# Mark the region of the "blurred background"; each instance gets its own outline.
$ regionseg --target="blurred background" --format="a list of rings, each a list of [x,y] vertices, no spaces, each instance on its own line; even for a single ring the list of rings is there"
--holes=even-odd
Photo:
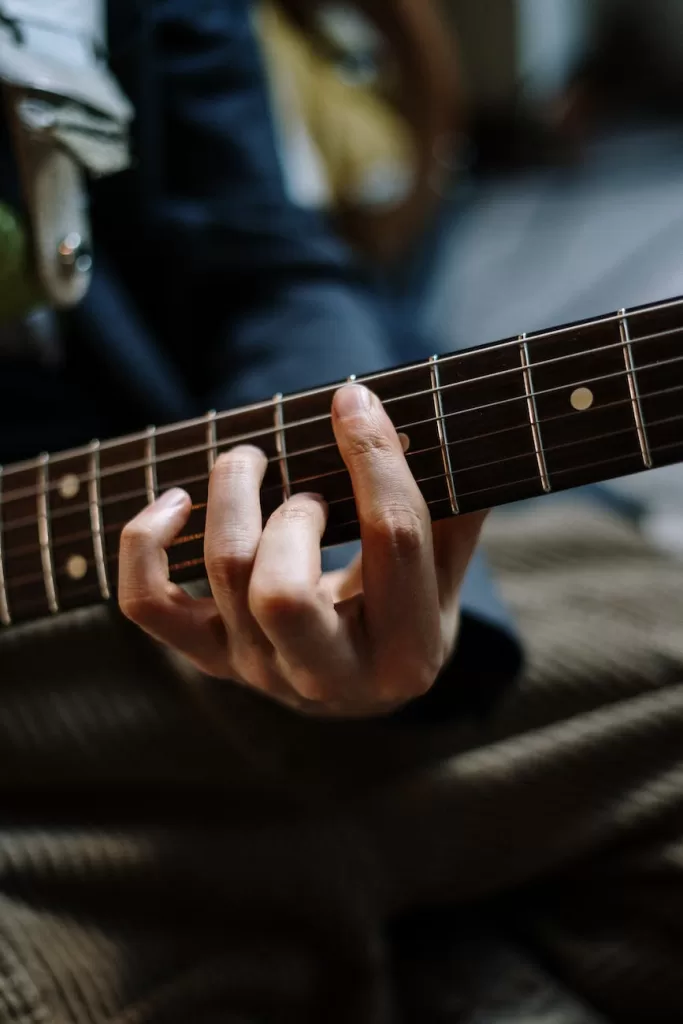
[[[412,4],[313,3],[308,0],[284,0],[259,6],[264,47],[272,73],[282,152],[292,196],[299,202],[328,209],[338,215],[345,234],[366,258],[407,282],[402,296],[417,304],[425,330],[444,352],[683,294],[683,2],[675,0],[507,0],[420,0],[402,35],[389,12]],[[677,468],[610,485],[614,493],[634,499],[643,507],[646,530],[669,549],[683,551],[683,470]],[[405,359],[426,354],[406,350]]]
[[[252,0],[253,15],[268,74],[281,163],[291,201],[328,215],[367,267],[388,317],[394,362],[407,362],[630,307],[683,294],[683,0],[417,0]],[[34,253],[42,254],[42,285],[51,284],[48,303],[26,271],[28,245],[9,206],[0,204],[0,349],[16,361],[35,351],[46,368],[40,386],[33,368],[25,375],[42,423],[22,398],[8,413],[16,389],[5,374],[3,458],[7,461],[33,454],[45,443],[46,426],[90,395],[95,367],[107,367],[117,399],[98,392],[93,409],[65,429],[64,448],[104,431],[107,436],[192,416],[203,401],[204,356],[187,347],[181,321],[192,330],[206,293],[184,288],[181,317],[168,314],[167,292],[156,294],[151,280],[134,296],[152,261],[159,275],[176,273],[178,265],[157,266],[162,248],[133,274],[128,235],[117,235],[115,211],[137,202],[136,175],[114,173],[112,182],[95,181],[91,190],[93,223],[78,229],[84,252],[55,253],[51,239],[69,205],[58,188],[33,196]],[[611,493],[635,499],[644,510],[646,530],[670,549],[683,551],[683,470],[677,468],[610,485]],[[42,110],[31,109],[29,140],[35,140],[37,115],[56,152],[66,145],[100,175],[104,138],[108,143],[108,172],[127,165],[122,143],[128,118],[124,105],[114,131],[67,119],[59,134]],[[90,276],[89,234],[102,267],[96,300],[59,319],[49,309],[75,297],[75,283]],[[80,392],[78,403],[54,398],[64,388],[49,375],[69,349],[76,354],[67,369]],[[139,112],[133,159],[145,167],[155,136]],[[112,76],[131,86],[126,46],[116,37],[110,52]],[[14,160],[0,166],[1,195],[13,196]],[[148,329],[139,309],[158,308],[164,310],[159,324]],[[87,207],[76,188],[74,203],[81,216]],[[85,274],[70,271],[85,260]]]

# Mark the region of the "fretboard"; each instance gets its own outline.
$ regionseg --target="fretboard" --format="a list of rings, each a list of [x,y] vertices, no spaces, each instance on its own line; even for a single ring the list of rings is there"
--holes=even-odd
[[[381,398],[396,427],[409,437],[408,461],[435,521],[683,461],[683,299],[508,340],[362,379]],[[357,539],[360,535],[351,483],[334,440],[329,409],[338,384],[193,421],[25,462],[0,470],[0,621],[5,627],[97,603],[115,597],[120,533],[125,524],[166,489],[179,486],[190,493],[194,507],[186,530],[169,552],[172,579],[185,583],[203,576],[203,538],[209,474],[218,454],[244,442],[260,447],[270,459],[261,497],[265,519],[294,492],[315,490],[329,501],[329,526],[323,543],[330,546]]]

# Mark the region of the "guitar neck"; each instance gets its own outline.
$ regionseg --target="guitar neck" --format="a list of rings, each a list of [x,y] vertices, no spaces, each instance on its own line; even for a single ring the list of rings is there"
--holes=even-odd
[[[396,427],[410,437],[408,460],[435,521],[683,461],[683,303],[681,299],[517,338],[364,378],[383,401]],[[219,415],[212,413],[197,420],[22,463],[0,471],[0,624],[7,626],[107,600],[116,592],[119,537],[124,524],[169,487],[182,486],[192,497],[193,511],[185,532],[168,553],[172,579],[187,583],[203,576],[203,537],[209,473],[218,454],[244,442],[260,447],[270,459],[261,497],[266,518],[293,492],[317,490],[327,498],[331,514],[324,542],[328,547],[360,537],[350,480],[334,442],[329,406],[338,384]]]

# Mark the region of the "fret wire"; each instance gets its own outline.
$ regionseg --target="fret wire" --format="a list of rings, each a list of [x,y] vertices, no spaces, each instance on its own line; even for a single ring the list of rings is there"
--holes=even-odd
[[[624,461],[628,456],[622,456],[616,458],[612,457],[583,464],[577,467],[570,467],[565,469],[557,470],[555,474],[557,476],[571,473],[582,472],[601,466],[616,462]],[[461,497],[473,497],[485,493],[493,493],[497,490],[508,487],[517,486],[522,484],[535,482],[536,477],[531,477],[518,480],[495,487],[484,488],[462,494]],[[653,453],[657,453],[674,448],[683,448],[683,440],[662,445],[657,446],[652,449]]]
[[[544,493],[550,493],[552,489],[547,468],[546,458],[543,447],[535,394],[534,390],[530,357],[526,333],[520,337],[520,347],[525,390],[535,452]]]
[[[582,438],[550,446],[545,449],[548,454],[574,447],[579,447],[587,443],[610,439],[619,436],[630,433],[633,428],[629,427],[594,435],[587,438]],[[460,473],[471,472],[508,464],[528,458],[527,452],[472,465],[467,465],[460,467]],[[683,413],[652,422],[652,426],[661,426],[676,422],[683,421]],[[440,479],[443,475],[439,474],[428,477],[416,477],[418,485]],[[327,502],[330,507],[353,499],[353,494],[343,498],[333,499]],[[421,450],[410,454],[419,455],[440,450],[440,446]],[[465,497],[477,492],[467,492],[460,497]],[[205,505],[201,504],[193,507],[201,510]],[[322,478],[312,477],[311,482]],[[683,449],[683,436],[680,443]],[[340,469],[339,473],[348,472]]]
[[[460,492],[461,499],[487,494],[493,494],[499,490],[527,483],[532,484],[538,479],[534,476],[514,481],[510,483],[491,488],[484,488],[468,492]],[[204,564],[204,559],[195,559],[169,566],[171,571],[177,571],[188,568],[199,567]],[[335,529],[343,529],[359,525],[358,519],[353,519],[340,524],[336,524]],[[587,470],[611,461],[609,459],[582,465],[578,470]],[[653,451],[657,453],[679,446],[678,442],[655,447]],[[427,502],[428,507],[445,504],[441,501]],[[558,475],[577,471],[573,468],[558,471]],[[482,501],[482,510],[489,503]]]
[[[76,596],[91,599],[95,598],[101,600],[101,595],[96,584],[89,584],[82,587],[77,590],[72,592],[72,596]],[[33,606],[39,614],[42,614],[44,607],[44,601],[42,598],[34,599],[28,602],[22,600],[22,617],[20,622],[26,621],[25,616],[26,612]],[[37,577],[32,578],[28,577],[18,582],[19,587],[25,587],[33,586],[37,580]],[[80,607],[85,607],[85,604]]]
[[[534,484],[537,480],[536,475],[500,484],[460,493],[460,499],[475,497],[482,495],[493,495],[498,491],[513,488],[525,484]],[[624,461],[625,456],[616,459],[612,458],[604,459],[557,471],[556,475],[565,475],[570,473],[586,471],[610,463]],[[679,441],[657,446],[652,449],[653,453],[658,453],[675,448],[683,448],[683,441]],[[335,529],[343,529],[349,526],[358,525],[358,520],[354,519],[347,522],[333,525]],[[427,502],[428,507],[445,504],[444,500]],[[480,511],[487,507],[488,502],[483,502]],[[430,482],[426,480],[420,482]]]
[[[443,415],[445,420],[500,408],[521,401],[527,401],[526,394],[491,402]],[[206,451],[206,445],[200,445],[173,452],[156,460],[157,464],[164,462],[171,462],[189,455],[201,454]],[[596,377],[580,378],[575,384],[594,384],[604,381],[628,376],[625,369]],[[145,462],[129,462],[103,472],[101,476],[113,476],[145,467]],[[683,361],[683,354],[669,359],[662,359],[638,368],[642,371],[650,370],[673,365]],[[287,458],[294,459],[300,456],[329,451],[335,447],[334,443],[313,446],[298,452],[291,453]],[[35,493],[29,488],[18,488],[4,497],[5,504],[24,498],[30,497]],[[271,436],[272,431],[260,431],[237,438],[232,438],[225,441],[225,452],[233,444],[239,441]],[[531,393],[536,398],[566,390],[572,385],[564,384]],[[433,422],[432,420],[420,420],[396,428],[399,432],[404,431]],[[402,396],[400,400],[407,400],[423,394],[430,394],[431,390]],[[286,425],[285,430],[301,426],[300,421]],[[440,394],[458,385],[442,385]],[[587,355],[596,354],[601,350],[597,348],[583,354]],[[486,376],[463,383],[474,383],[478,380],[486,381]],[[330,422],[329,415],[316,418]],[[281,460],[279,456],[268,460],[272,463]],[[656,339],[660,335],[650,335],[648,340]],[[634,340],[632,344],[646,339],[640,338]],[[675,333],[683,333],[683,328],[679,328]],[[83,481],[88,480],[86,476],[79,478]],[[537,362],[536,369],[543,365]],[[622,348],[621,342],[615,347]],[[519,373],[519,370],[513,370],[512,373]]]
[[[598,348],[572,353],[552,359],[541,360],[534,365],[536,369],[547,366],[553,362],[561,362],[581,356],[589,356],[596,355],[608,349],[622,348],[622,341],[612,345],[604,345]],[[528,397],[524,395],[511,398],[507,398],[497,402],[492,402],[473,408],[447,414],[443,419],[448,419],[452,417],[481,412],[518,401],[526,401]],[[443,386],[439,390],[439,394],[457,387],[484,382],[519,372],[513,369],[501,371],[497,373],[474,378]],[[170,453],[156,460],[157,464],[163,462],[169,462],[186,456],[201,454],[206,451],[206,445],[196,445]],[[128,462],[104,471],[101,476],[111,477],[137,469],[145,468],[147,462]],[[268,431],[261,430],[238,436],[225,441],[224,444],[234,444],[269,436],[275,431]],[[683,327],[670,331],[660,332],[631,340],[631,346],[645,341],[656,340],[666,336],[683,333]],[[325,414],[285,425],[284,430],[320,422],[330,422],[331,418],[329,414]],[[12,501],[33,496],[31,488],[18,488],[4,497],[5,504]],[[577,383],[593,384],[597,382],[627,375],[626,371],[619,371],[614,373],[577,381]],[[426,391],[419,391],[409,394],[386,399],[385,406],[391,402],[402,401],[431,394],[431,389]],[[644,366],[639,369],[645,370],[662,367],[683,360],[683,356],[677,356],[671,359],[660,360],[650,366]],[[313,447],[302,452],[291,453],[290,458],[324,451],[335,445],[330,444]],[[534,398],[562,390],[569,385],[564,385],[532,393]],[[420,421],[416,423],[408,424],[397,429],[402,430],[421,425],[430,421]],[[70,455],[70,452],[60,455],[50,457],[53,463]],[[130,442],[131,438],[126,438],[116,443],[124,446]],[[33,468],[37,468],[37,463],[30,462],[26,464],[19,464],[19,466],[26,465]],[[18,467],[11,466],[8,471],[14,472]],[[86,482],[87,477],[79,477],[80,482]],[[186,425],[179,425],[175,429],[179,431]],[[461,355],[469,354],[464,351]],[[305,397],[304,394],[297,397]],[[442,357],[441,362],[445,361]]]
[[[158,490],[156,460],[156,427],[150,426],[147,430],[145,445],[145,471],[146,493],[148,504],[152,504],[156,501]]]
[[[274,404],[274,418],[276,434],[275,440],[280,468],[282,483],[282,490],[285,502],[291,498],[291,485],[287,451],[286,435],[283,406],[283,395],[279,393],[274,396],[273,402]]]
[[[444,414],[444,420],[516,404],[528,400],[526,394]],[[581,384],[592,384],[627,376],[626,371],[622,370],[589,378],[581,378],[575,382],[577,386]],[[288,454],[288,460],[303,456],[331,450],[337,446],[333,442],[293,452]],[[181,450],[163,457],[157,461],[173,461],[184,456],[201,453],[206,449],[201,446]],[[565,384],[531,393],[534,399],[572,389],[572,384]],[[643,371],[683,362],[683,355],[639,367]],[[271,430],[256,433],[225,441],[226,448],[244,440],[272,436]],[[395,429],[399,432],[406,432],[416,427],[431,423],[431,418],[399,426]],[[431,394],[431,390],[402,396],[404,400]],[[126,471],[140,467],[138,463],[129,463],[124,467]],[[114,472],[105,472],[102,476],[111,476],[124,471],[122,467]],[[285,430],[301,426],[300,421],[286,425]],[[267,460],[272,464],[280,461],[282,456],[278,455]],[[442,386],[440,393],[442,394],[457,385]],[[331,416],[324,416],[317,418],[330,423]],[[514,369],[513,373],[519,373],[519,369]],[[683,334],[683,327],[679,330]],[[598,349],[592,351],[597,353]]]
[[[538,478],[534,476],[521,478],[501,484],[460,493],[460,499],[494,494],[498,491],[535,483]],[[556,475],[560,476],[569,473],[580,472],[603,465],[623,461],[624,457],[618,458],[608,458],[557,471]],[[683,440],[653,447],[652,451],[656,454],[674,448],[683,448]],[[26,576],[17,580],[14,586],[28,586],[34,584],[41,576]],[[172,571],[203,564],[203,559],[169,566]],[[172,545],[177,547],[183,543],[203,539],[204,534],[195,534],[190,537],[180,538]],[[359,524],[357,519],[352,519],[339,524],[334,524],[334,529],[342,529]],[[330,505],[353,501],[355,497],[351,496],[330,502]],[[427,502],[428,507],[445,504],[444,500]],[[683,414],[659,422],[663,423],[683,419]],[[433,479],[440,479],[440,476],[418,480],[417,484],[426,483]],[[119,555],[117,552],[111,556],[110,561],[118,561]],[[203,509],[205,505],[196,505],[194,509]],[[505,461],[512,461],[520,457],[514,456]],[[568,444],[577,444],[580,442],[571,442]],[[482,509],[488,503],[483,502]]]
[[[546,448],[547,452],[551,453],[573,447],[579,447],[586,443],[609,439],[630,433],[630,427],[591,436],[587,439],[582,439],[566,442]],[[528,457],[525,453],[470,466],[463,467],[462,472],[470,472],[511,463]],[[657,420],[651,424],[655,427],[683,421],[683,414]],[[91,535],[75,535],[58,541],[57,547],[66,546]],[[185,543],[203,538],[203,534],[197,534],[190,537],[182,537],[175,540],[174,545]],[[442,478],[441,474],[425,477],[416,477],[416,483],[420,485]],[[120,533],[127,523],[121,522],[107,527],[106,533]],[[342,498],[333,499],[328,502],[329,506],[339,505],[354,499],[352,494]],[[29,545],[15,551],[16,556],[29,553],[35,549]],[[201,511],[206,509],[206,503],[197,503],[192,506],[192,511]],[[438,447],[414,453],[419,455],[439,450]],[[263,495],[278,489],[271,487],[262,491]],[[310,477],[311,482],[318,480],[322,477]],[[530,477],[518,482],[531,481],[535,478]],[[468,492],[463,496],[470,496],[476,492]],[[514,486],[517,481],[513,481],[509,486]],[[346,469],[338,472],[345,473]],[[680,444],[683,448],[683,439]]]
[[[40,458],[38,473],[37,502],[37,519],[40,553],[43,575],[43,580],[50,614],[59,614],[59,606],[56,588],[52,551],[48,496],[48,477],[49,455],[44,453]]]
[[[528,425],[524,423],[457,439],[448,443],[449,449],[462,445],[466,445],[498,436],[503,437],[515,432],[528,429]],[[294,479],[293,486],[337,476],[346,472],[344,468],[320,474]],[[644,399],[657,398],[683,390],[683,385],[677,385],[669,388],[656,390],[640,396]],[[630,403],[630,399],[620,399],[595,406],[590,411],[595,412],[617,408]],[[569,412],[543,417],[543,424],[554,423],[564,419],[576,418],[576,411],[572,408]],[[398,433],[405,433],[413,428],[434,422],[433,420],[423,420],[396,427]],[[433,453],[436,447],[408,451],[409,457]],[[328,446],[292,453],[288,458],[293,459],[299,455],[324,450],[333,446]],[[193,477],[183,481],[177,481],[172,486],[181,487],[185,484],[191,484],[201,481],[203,477]],[[444,419],[467,412],[478,411],[478,408],[444,415]],[[136,493],[131,492],[122,498],[124,499],[137,497]],[[607,435],[601,435],[587,440],[598,440]],[[265,494],[278,488],[272,487],[264,490]],[[655,426],[669,421],[657,421],[651,425]],[[561,445],[545,449],[551,452]],[[568,442],[574,444],[580,442]]]
[[[642,458],[645,466],[650,470],[653,466],[653,462],[646,429],[633,356],[632,343],[626,309],[620,312],[619,326],[621,337],[621,341],[624,351],[624,357],[628,378],[628,383]]]
[[[91,446],[89,495],[92,535],[96,569],[100,594],[106,601],[111,597],[108,576],[108,570],[103,537],[103,526],[100,496],[100,441],[94,441]]]
[[[71,545],[92,539],[92,532],[89,530],[73,534],[57,540],[53,540],[52,545],[54,550]],[[35,548],[34,544],[29,544],[19,547],[13,547],[12,554],[15,557],[21,557],[34,552]],[[126,523],[116,523],[105,528],[105,535],[120,532]]]
[[[526,423],[480,434],[467,438],[460,438],[449,443],[449,449],[459,445],[464,445],[496,436],[506,436],[513,432],[528,428]],[[144,496],[144,492],[135,490],[123,493],[100,502],[101,506],[110,506]],[[293,480],[293,486],[308,482],[312,482],[345,473],[346,469],[339,469],[329,473]],[[683,390],[683,386],[678,385],[665,389],[661,389],[642,395],[643,399],[657,398]],[[75,506],[52,514],[52,519],[66,517],[86,510],[88,506]],[[599,411],[616,408],[631,403],[631,398],[610,402],[596,407],[591,411]],[[206,477],[202,475],[175,481],[168,487],[179,487],[205,481]],[[27,517],[12,524],[7,530],[13,530],[33,525],[35,519]],[[576,413],[573,411],[544,418],[543,423],[555,422],[570,417],[575,417]],[[413,426],[431,423],[433,419],[398,427],[399,432],[407,431]],[[436,449],[432,448],[408,452],[410,456],[428,454]],[[330,446],[324,446],[310,451],[324,450]],[[658,421],[651,426],[656,426],[667,421]],[[278,489],[271,486],[264,493]],[[589,440],[600,440],[600,436],[586,439]],[[558,446],[554,446],[546,451],[554,451]],[[452,416],[461,414],[456,412],[448,415]],[[295,453],[289,457],[294,458],[299,453]],[[274,462],[278,459],[271,459],[270,462]],[[525,400],[525,396],[520,400]]]
[[[444,419],[483,411],[528,400],[524,395],[445,414]],[[485,382],[520,372],[517,368],[441,386],[440,395],[459,387]],[[579,357],[589,357],[611,349],[621,348],[621,342],[615,344],[534,363],[536,369],[555,363],[563,362]],[[272,436],[277,430],[268,431],[260,430],[227,439],[223,442],[226,446],[239,444]],[[331,423],[331,414],[321,414],[284,425],[284,431],[317,423]],[[156,461],[165,462],[189,455],[200,454],[205,451],[205,446],[193,446],[166,454]],[[575,384],[589,384],[626,376],[625,370],[590,378],[580,378]],[[382,404],[386,405],[430,395],[431,389],[388,399]],[[140,467],[140,463],[132,462],[105,471],[102,476],[114,476]],[[329,444],[322,446],[316,446],[289,454],[289,459],[331,449],[336,445]],[[657,340],[666,335],[683,333],[683,326],[674,330],[634,339],[631,344],[652,340]],[[639,370],[645,370],[683,361],[683,355],[644,366]],[[572,385],[563,385],[533,393],[535,398],[562,391]],[[397,429],[405,430],[431,422],[424,420],[408,424]],[[442,364],[448,360],[441,358]],[[277,461],[281,456],[269,461]]]
[[[618,316],[611,316],[603,319],[530,336],[529,340],[534,341],[560,334],[574,332],[607,323],[618,322]],[[474,355],[496,351],[503,347],[518,344],[518,339],[508,342],[485,346],[439,358],[443,365]],[[535,363],[536,368],[581,357],[588,357],[622,346],[620,342]],[[100,444],[100,450],[123,448],[132,443],[146,440],[147,434],[143,432]],[[447,385],[442,391],[507,376],[518,371],[511,369]],[[283,403],[326,393],[333,394],[340,387],[338,383],[326,387],[283,397]],[[358,382],[368,383],[381,378],[415,370],[419,364],[413,364],[363,378]],[[228,418],[264,409],[269,403],[260,403],[221,414],[216,419],[222,422]],[[659,339],[683,332],[682,327],[643,336],[631,340],[631,345]],[[206,422],[204,418],[157,429],[156,434],[178,433],[189,427]],[[91,452],[89,448],[78,448],[51,455],[52,464]],[[109,468],[101,476],[111,476],[144,467],[144,463],[132,462]],[[31,459],[5,468],[5,476],[25,470],[37,468],[37,460]],[[164,461],[205,451],[204,446],[171,452],[158,461]],[[297,427],[330,420],[328,413],[291,423],[287,427]],[[683,304],[682,300],[629,313],[631,317],[646,313],[651,313]],[[385,405],[431,394],[431,390],[398,396],[385,400]],[[235,437],[231,444],[271,435],[267,430]],[[5,498],[11,500],[11,493]],[[87,482],[82,477],[80,483]]]
[[[587,443],[606,440],[629,433],[633,429],[629,427],[594,435],[590,437],[566,442],[548,447],[545,451],[552,453],[574,447],[579,447]],[[469,466],[463,466],[460,472],[471,472],[507,464],[524,459],[528,457],[526,453],[515,455]],[[653,422],[652,426],[661,426],[676,422],[683,421],[683,414],[665,418]],[[441,478],[441,474],[428,477],[415,477],[418,485],[431,482]],[[327,502],[330,507],[353,499],[353,494],[343,498],[333,499]],[[331,474],[325,474],[319,477],[311,477],[306,480],[296,481],[295,484],[318,481]],[[424,449],[411,454],[417,455],[426,454],[439,450],[440,446],[434,448]],[[206,503],[193,504],[193,511],[201,510],[206,508]],[[278,488],[271,487],[263,491],[264,495]],[[338,470],[334,475],[345,474],[347,470]],[[116,528],[120,530],[127,524],[121,523]],[[468,492],[465,496],[470,496],[473,492]],[[450,446],[461,442],[453,442]],[[683,448],[683,438],[680,443]]]
[[[3,504],[2,500],[3,486],[3,467],[0,465],[0,623],[4,626],[10,626],[12,623],[8,600],[5,576],[4,561],[3,534]]]
[[[430,360],[430,371],[437,427],[451,510],[455,516],[459,513],[459,509],[452,466],[450,450],[448,446],[444,415],[444,411],[441,392],[440,376],[438,362],[438,355],[433,355]]]
[[[359,380],[356,375],[352,375],[348,380],[369,383],[414,370],[415,365],[408,365],[368,375]],[[309,397],[319,396],[328,392],[332,395],[340,387],[338,383],[323,386],[296,394],[284,396],[282,401],[286,403]],[[271,403],[264,401],[251,404],[242,408],[221,413],[218,418],[222,422],[236,416],[265,410]],[[158,435],[166,435],[201,425],[205,417],[201,417],[156,429]],[[147,439],[145,433],[139,434],[135,433],[126,437],[100,443],[100,450],[107,450]],[[87,446],[52,455],[53,462],[89,454],[90,448]],[[19,472],[23,470],[36,468],[36,460],[29,459],[5,468],[7,472]],[[539,339],[577,330],[577,325],[569,325],[543,334],[536,335]],[[483,349],[456,353],[441,357],[443,363],[464,358],[482,350]],[[579,325],[580,329],[585,329],[614,321],[615,317],[612,315]],[[485,346],[487,351],[496,352],[517,342],[503,341]],[[665,305],[657,306],[639,312],[654,312],[683,303],[683,298]]]
[[[208,460],[208,466],[209,474],[213,473],[217,458],[217,438],[216,423],[217,415],[216,410],[211,410],[207,415],[207,438]]]
[[[534,392],[531,395],[536,398],[571,390],[573,386],[598,383],[628,376],[624,370],[587,378],[580,378],[573,384],[564,384]],[[528,401],[526,394],[455,411],[444,415],[445,420]],[[324,444],[288,454],[289,459],[330,450],[337,446],[333,443]],[[683,362],[683,355],[641,366],[638,370],[659,369],[665,366]],[[398,432],[405,432],[415,427],[431,423],[432,419],[426,419],[395,427]],[[461,383],[469,384],[488,380],[487,376],[451,385],[442,386],[440,393],[442,394]],[[431,394],[431,388],[429,391],[417,392],[402,396],[401,400],[407,400]],[[187,449],[168,457],[172,460],[186,454],[193,454],[203,449]],[[269,436],[271,432],[261,432],[250,436],[254,438]],[[298,427],[307,421],[288,424],[286,429]],[[329,422],[330,415],[316,418]],[[236,439],[226,440],[226,445],[233,445]],[[596,349],[583,355],[597,354],[600,350]],[[280,460],[278,455],[268,461],[272,463]],[[519,368],[515,369],[507,372],[519,373]],[[683,326],[676,331],[683,334]],[[542,365],[538,362],[536,368]],[[616,347],[621,348],[620,342]]]
[[[619,314],[610,314],[592,320],[572,324],[531,335],[530,341],[543,340],[618,322]],[[441,357],[442,364],[465,359],[483,351],[495,353],[518,344],[518,339],[510,339]],[[630,318],[648,315],[683,306],[683,297],[629,311]],[[333,394],[339,387],[338,383],[323,386],[296,394],[284,396],[283,402],[287,403],[327,393]],[[415,364],[394,368],[365,376],[359,382],[369,383],[415,370]],[[222,422],[232,417],[266,409],[271,404],[265,401],[222,413],[218,418]],[[100,449],[107,450],[145,439],[145,434],[133,434],[126,438],[121,438],[101,443]],[[202,423],[204,417],[157,429],[158,434],[173,433]],[[51,456],[54,461],[90,453],[86,446]],[[23,469],[35,468],[35,460],[29,460],[6,468],[6,472],[17,472]],[[683,331],[682,327],[652,335],[634,339],[634,343]],[[574,354],[561,358],[574,358]]]

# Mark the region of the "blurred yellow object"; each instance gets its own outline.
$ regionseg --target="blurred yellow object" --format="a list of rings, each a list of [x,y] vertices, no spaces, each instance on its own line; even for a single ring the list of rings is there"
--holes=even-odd
[[[408,199],[415,185],[418,159],[417,148],[408,124],[385,97],[376,83],[357,83],[345,77],[332,59],[318,50],[314,41],[294,25],[275,2],[265,0],[259,5],[257,17],[264,55],[270,78],[283,146],[286,169],[295,197],[336,211],[352,208],[364,209],[369,212],[396,208]]]
[[[4,324],[21,319],[42,304],[44,297],[34,271],[28,234],[22,222],[13,209],[0,202],[0,323]]]

